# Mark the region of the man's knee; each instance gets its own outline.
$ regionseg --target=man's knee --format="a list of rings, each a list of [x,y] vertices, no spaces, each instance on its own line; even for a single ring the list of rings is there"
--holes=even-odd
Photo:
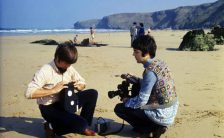
[[[96,99],[98,98],[98,91],[94,89],[89,89],[86,91],[89,91],[89,94],[88,94],[91,98]]]
[[[115,106],[114,111],[117,115],[117,113],[122,113],[123,112],[125,107],[124,104],[125,103],[119,103]]]
[[[98,91],[94,89],[91,89],[91,90],[93,94],[93,96],[96,100],[98,97]]]

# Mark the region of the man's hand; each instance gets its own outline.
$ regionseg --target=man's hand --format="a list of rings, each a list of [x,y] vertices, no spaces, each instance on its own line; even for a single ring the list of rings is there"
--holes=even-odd
[[[124,103],[126,103],[127,102],[129,98],[123,98],[122,101]]]
[[[58,83],[58,85],[57,83],[53,89],[52,88],[53,93],[59,93],[62,89],[67,88],[69,87],[65,85],[67,83],[62,81]]]
[[[73,84],[75,89],[79,91],[81,91],[85,88],[85,84],[77,82],[73,82],[75,83]]]
[[[129,73],[125,74],[122,74],[121,77],[123,79],[125,79],[129,82],[133,84],[138,83],[139,82],[139,78]]]

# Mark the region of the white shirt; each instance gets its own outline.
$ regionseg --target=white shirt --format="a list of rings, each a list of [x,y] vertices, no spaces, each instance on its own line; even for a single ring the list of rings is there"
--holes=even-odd
[[[71,65],[64,74],[60,74],[53,60],[51,62],[42,66],[40,70],[36,72],[32,80],[28,85],[28,87],[25,93],[26,98],[32,98],[32,95],[35,90],[44,88],[45,89],[51,89],[58,83],[62,81],[67,82],[77,81],[79,83],[85,84],[85,81],[79,74]],[[59,100],[59,94],[52,94],[54,95],[44,96],[46,97],[37,98],[37,104],[48,105],[49,105]]]

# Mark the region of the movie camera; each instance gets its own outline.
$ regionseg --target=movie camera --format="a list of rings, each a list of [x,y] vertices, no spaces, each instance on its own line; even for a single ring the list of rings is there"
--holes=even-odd
[[[121,84],[118,84],[117,89],[118,90],[113,91],[109,91],[108,93],[108,97],[111,99],[115,97],[115,96],[119,96],[121,101],[125,98],[135,97],[135,96],[139,94],[140,87],[139,78],[136,77],[129,74],[123,74],[120,76],[123,80],[124,79]]]

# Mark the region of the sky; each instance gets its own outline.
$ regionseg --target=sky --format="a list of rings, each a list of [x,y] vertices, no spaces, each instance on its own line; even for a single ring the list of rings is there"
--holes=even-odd
[[[0,0],[0,28],[9,28],[26,29],[30,28],[35,29],[56,29],[72,28],[74,23],[78,21],[93,19],[100,19],[104,17],[112,14],[121,13],[133,13],[152,12],[169,9],[173,9],[182,6],[191,6],[214,2],[218,0]]]

